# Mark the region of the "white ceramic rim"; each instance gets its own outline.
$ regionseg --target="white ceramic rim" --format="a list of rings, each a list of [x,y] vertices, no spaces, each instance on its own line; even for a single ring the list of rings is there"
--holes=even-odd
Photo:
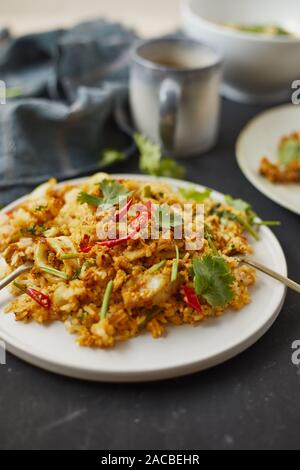
[[[288,37],[284,36],[260,35],[240,31],[231,29],[208,20],[196,13],[192,8],[191,4],[192,0],[182,0],[181,6],[182,16],[189,18],[194,21],[198,21],[204,27],[215,32],[229,37],[237,39],[238,38],[255,42],[279,43],[292,44],[296,44],[300,43],[300,37]]]
[[[246,158],[244,158],[241,149],[243,140],[252,126],[256,125],[259,120],[280,110],[289,109],[292,105],[290,104],[284,104],[286,105],[277,106],[262,112],[250,120],[242,130],[238,136],[235,149],[236,157],[237,162],[242,172],[252,185],[267,197],[275,202],[279,205],[289,210],[298,215],[300,215],[300,210],[292,204],[287,203],[279,197],[264,183],[264,179],[259,177],[252,173],[252,172],[246,163]]]
[[[59,364],[47,354],[43,355],[37,348],[31,347],[21,341],[17,340],[10,334],[4,333],[0,330],[0,334],[7,346],[7,350],[16,356],[34,365],[49,371],[62,375],[80,379],[107,382],[135,382],[159,380],[177,377],[203,370],[224,362],[242,352],[256,342],[272,325],[280,312],[284,302],[287,288],[279,284],[277,294],[273,299],[272,305],[268,304],[268,308],[271,313],[266,321],[261,324],[257,321],[253,323],[253,328],[249,329],[247,333],[240,336],[240,341],[230,343],[225,350],[221,348],[215,354],[203,359],[192,362],[185,358],[178,364],[165,368],[146,369],[141,368],[113,371],[97,368],[85,368],[77,367],[70,363]],[[161,180],[176,187],[195,187],[202,191],[204,186],[186,181],[176,180],[169,178],[157,178],[149,176],[130,174],[111,174],[113,178],[133,179],[148,182]],[[261,227],[262,232],[272,245],[274,253],[278,262],[280,274],[287,275],[287,263],[281,245],[269,228]],[[4,208],[0,212],[11,210],[26,199],[28,195],[24,195]],[[83,182],[88,177],[59,182],[59,186],[67,183],[76,184]],[[213,197],[220,200],[225,196],[214,190]]]
[[[210,72],[216,68],[222,67],[223,62],[223,58],[219,51],[212,46],[203,41],[190,37],[170,37],[163,35],[164,36],[159,36],[149,39],[143,39],[137,42],[131,53],[133,62],[137,65],[154,72],[166,73],[168,72],[176,76],[180,76],[188,74],[205,73]],[[179,43],[192,44],[197,47],[201,48],[205,48],[215,55],[215,57],[211,64],[203,66],[186,67],[180,68],[176,67],[172,67],[158,63],[142,56],[142,49],[157,43]]]

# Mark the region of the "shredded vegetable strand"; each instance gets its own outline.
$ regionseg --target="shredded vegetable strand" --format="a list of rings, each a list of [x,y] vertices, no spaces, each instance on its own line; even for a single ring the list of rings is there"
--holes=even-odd
[[[161,262],[155,264],[150,268],[148,269],[148,273],[152,273],[156,272],[165,266],[166,262],[166,260],[162,260]]]
[[[244,218],[237,215],[236,216],[236,220],[252,235],[255,240],[259,241],[260,238],[259,235],[253,228],[250,224],[250,223],[245,220]]]
[[[110,280],[107,285],[105,290],[101,308],[100,313],[100,318],[101,320],[105,319],[108,311],[109,303],[113,287],[113,282],[114,281]]]
[[[173,261],[171,275],[171,282],[175,282],[177,278],[178,273],[179,255],[179,250],[177,245],[175,245],[176,258]]]
[[[41,264],[40,266],[39,266],[41,270],[56,277],[66,280],[68,280],[68,275],[64,272],[51,267],[50,266]]]
[[[80,257],[80,254],[78,253],[67,253],[60,256],[61,261],[62,260],[65,260],[76,259]]]
[[[281,222],[279,221],[275,221],[275,220],[273,221],[255,221],[255,225],[259,226],[263,225],[261,226],[280,226],[281,224]]]

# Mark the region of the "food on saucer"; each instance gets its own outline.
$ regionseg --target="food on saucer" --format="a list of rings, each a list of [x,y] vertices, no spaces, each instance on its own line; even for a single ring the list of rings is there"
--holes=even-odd
[[[268,179],[272,183],[300,183],[300,132],[295,132],[284,137],[279,141],[277,160],[275,163],[269,160],[266,156],[261,159],[260,168],[259,167],[260,174]]]

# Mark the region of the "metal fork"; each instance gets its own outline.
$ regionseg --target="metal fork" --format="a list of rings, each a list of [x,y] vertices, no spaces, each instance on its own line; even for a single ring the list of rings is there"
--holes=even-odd
[[[18,268],[3,279],[0,282],[0,290],[7,286],[9,284],[15,279],[23,273],[30,270],[33,266],[33,263],[27,262],[22,265],[18,267]]]
[[[300,285],[294,281],[272,270],[266,266],[254,260],[246,258],[239,258],[239,262],[246,264],[260,271],[278,281],[282,283],[291,289],[300,294]],[[27,262],[20,266],[14,271],[7,276],[2,280],[0,282],[0,290],[4,288],[20,275],[25,272],[29,270],[33,267],[33,263]]]
[[[260,271],[282,283],[291,289],[300,294],[300,284],[299,284],[292,280],[276,272],[256,261],[251,259],[251,260],[247,258],[240,258],[239,261],[252,267]]]

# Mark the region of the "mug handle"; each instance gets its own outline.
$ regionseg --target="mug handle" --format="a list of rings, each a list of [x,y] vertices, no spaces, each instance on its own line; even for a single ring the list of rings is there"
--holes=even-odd
[[[175,137],[177,125],[179,107],[181,96],[181,86],[174,78],[167,78],[161,82],[159,93],[159,133],[162,146],[167,151],[173,151],[175,144]]]

